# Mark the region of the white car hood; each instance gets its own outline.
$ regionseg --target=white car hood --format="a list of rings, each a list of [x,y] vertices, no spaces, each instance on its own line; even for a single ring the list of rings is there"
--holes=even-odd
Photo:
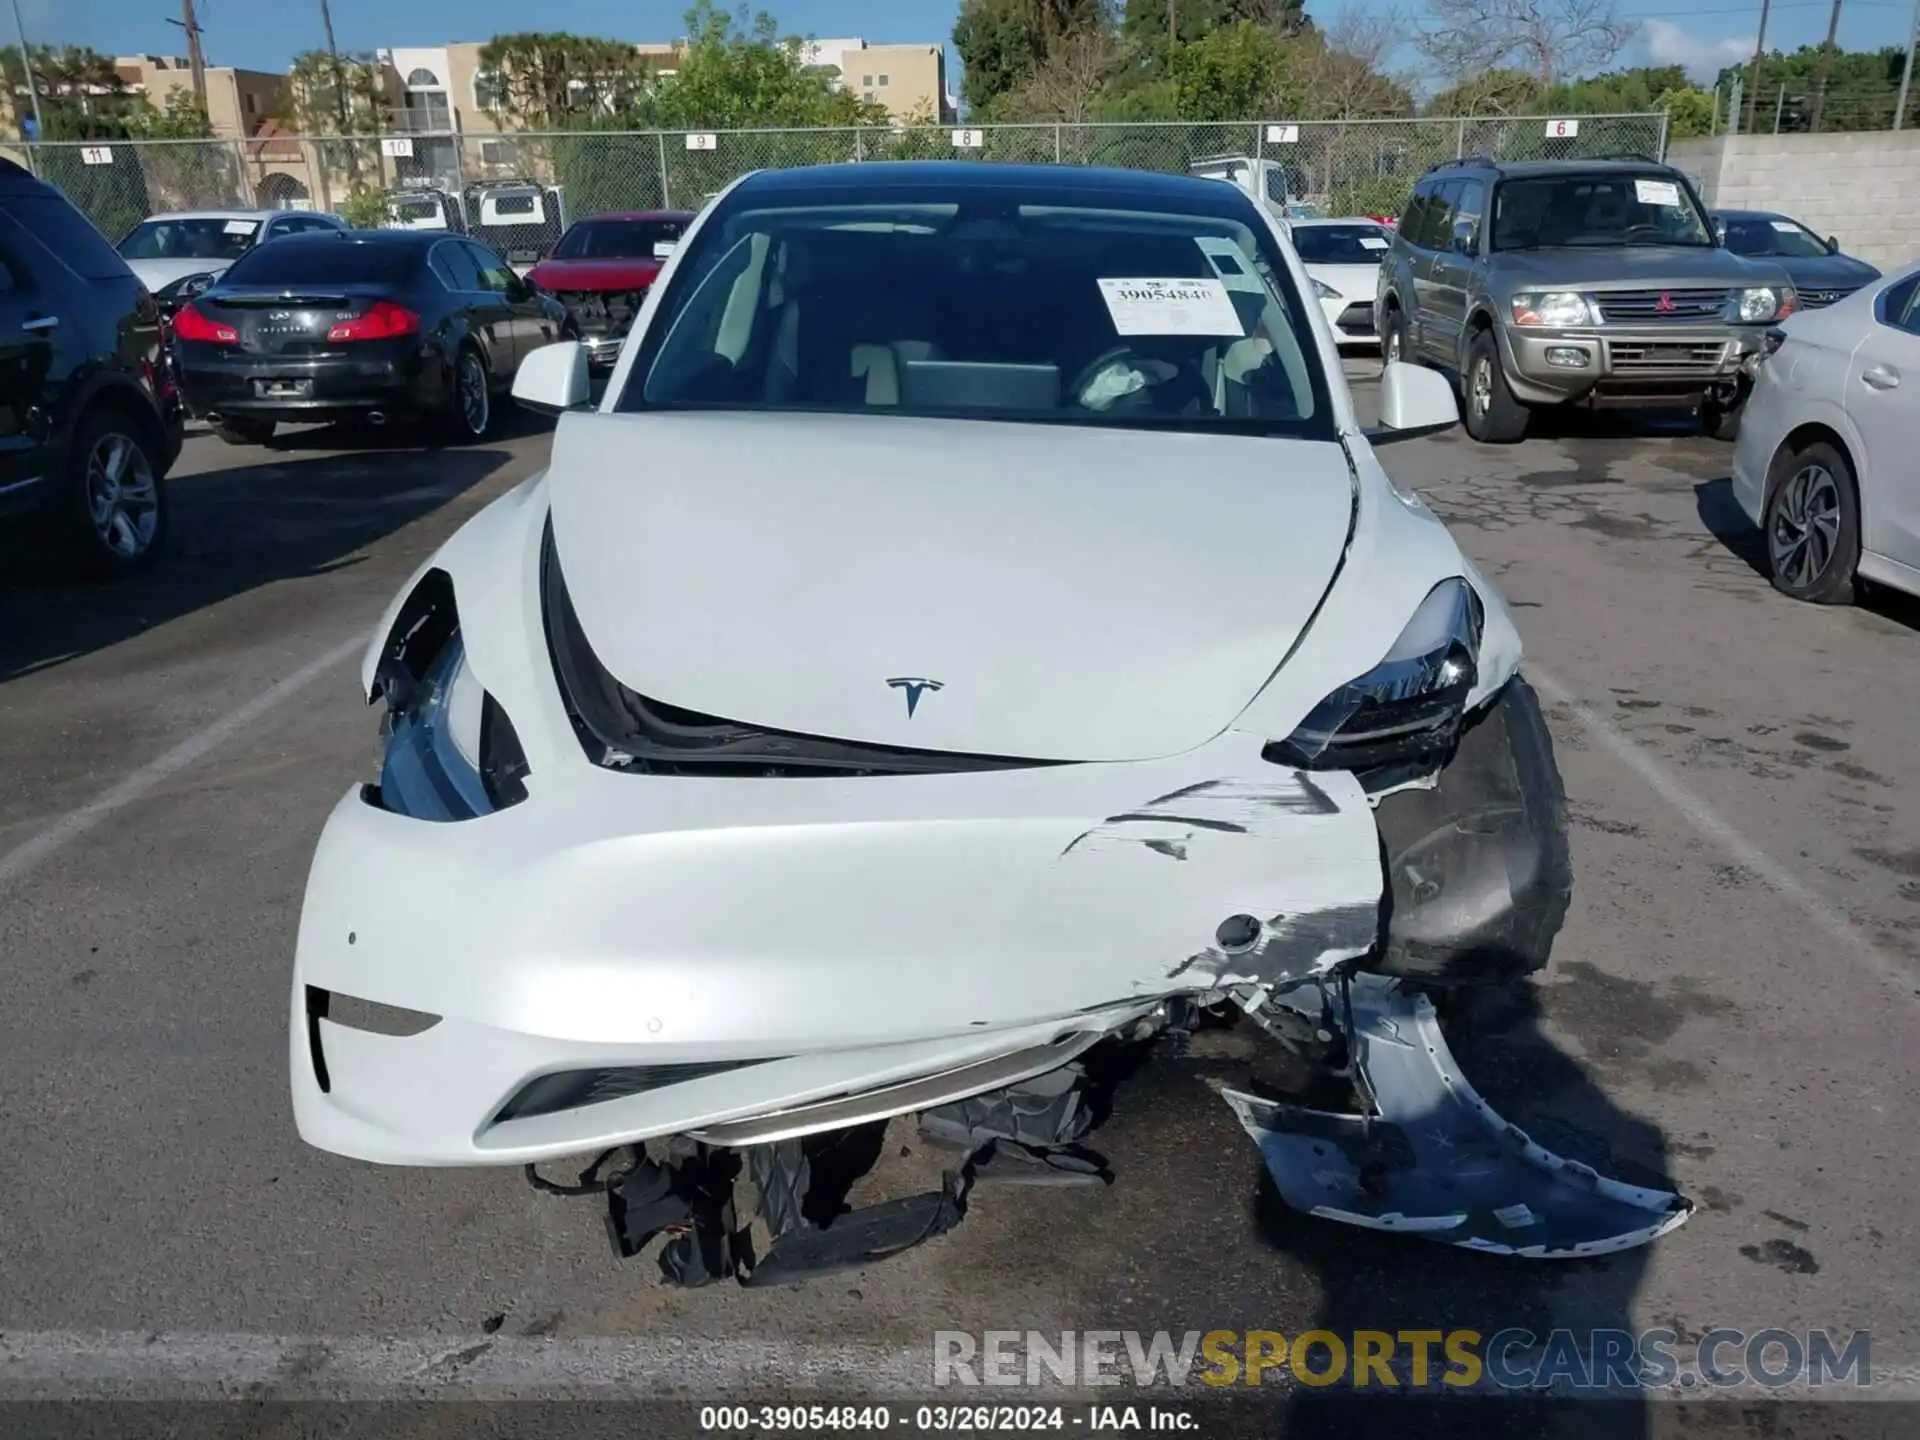
[[[230,265],[231,259],[181,258],[177,259],[138,259],[126,261],[135,275],[150,293],[157,293],[168,285],[186,277],[199,274],[221,275]]]
[[[622,684],[652,700],[763,728],[919,749],[1044,759],[1117,760],[1165,756],[1198,746],[1227,727],[1273,674],[1327,590],[1351,532],[1355,488],[1345,451],[1333,442],[881,416],[575,413],[561,419],[548,472],[555,545],[572,603],[595,655]]]
[[[1305,267],[1309,276],[1333,288],[1347,301],[1370,300],[1374,299],[1378,287],[1379,269],[1377,265],[1357,264],[1310,264]]]

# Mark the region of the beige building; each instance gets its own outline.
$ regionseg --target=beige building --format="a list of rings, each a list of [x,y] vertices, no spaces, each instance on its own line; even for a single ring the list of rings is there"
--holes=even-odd
[[[955,118],[955,101],[947,86],[944,46],[935,44],[898,44],[876,45],[859,38],[820,40],[809,45],[805,57],[808,66],[834,73],[839,85],[864,99],[884,105],[894,120],[948,123]]]

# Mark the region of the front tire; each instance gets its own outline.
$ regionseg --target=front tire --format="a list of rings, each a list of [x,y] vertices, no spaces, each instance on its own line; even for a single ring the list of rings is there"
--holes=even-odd
[[[491,380],[484,360],[477,349],[464,345],[456,356],[450,381],[447,408],[443,418],[443,427],[455,443],[470,443],[483,439],[492,425]]]
[[[1405,321],[1397,306],[1391,306],[1386,311],[1380,337],[1380,345],[1383,370],[1387,365],[1406,362],[1408,358],[1405,331]]]
[[[1508,385],[1495,337],[1490,330],[1480,330],[1469,345],[1465,370],[1466,403],[1464,407],[1464,425],[1470,437],[1482,443],[1509,444],[1524,440],[1531,415],[1526,406],[1514,398]]]
[[[233,445],[267,445],[272,439],[276,429],[276,422],[241,418],[229,418],[212,425],[213,433],[224,442]]]
[[[1814,604],[1837,605],[1852,603],[1860,547],[1860,528],[1857,484],[1850,462],[1837,447],[1822,440],[1796,452],[1783,450],[1773,464],[1762,522],[1772,582],[1783,594]]]
[[[78,562],[87,574],[102,578],[116,578],[145,570],[156,558],[166,533],[167,505],[156,448],[145,427],[120,408],[102,406],[81,417],[68,462],[66,511],[68,540]]]

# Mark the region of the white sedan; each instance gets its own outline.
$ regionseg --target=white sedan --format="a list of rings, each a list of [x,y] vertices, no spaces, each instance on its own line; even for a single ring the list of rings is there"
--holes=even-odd
[[[1296,219],[1285,222],[1289,238],[1305,266],[1312,290],[1334,332],[1340,351],[1378,349],[1379,339],[1375,326],[1374,309],[1380,264],[1391,248],[1393,232],[1383,224],[1365,217],[1340,219]]]
[[[1850,602],[1857,578],[1920,595],[1920,487],[1913,458],[1920,453],[1920,267],[1913,267],[1857,291],[1830,307],[1793,315],[1771,334],[1736,436],[1732,488],[1744,512],[1763,532],[1773,584],[1785,594],[1819,604]]]
[[[577,343],[536,350],[516,375],[516,397],[560,414],[549,468],[473,517],[397,595],[365,654],[361,697],[384,711],[382,773],[339,798],[314,855],[297,940],[290,1012],[290,1086],[300,1134],[324,1149],[387,1164],[516,1166],[605,1151],[574,1191],[601,1197],[620,1254],[671,1231],[659,1264],[678,1283],[786,1278],[900,1248],[951,1228],[974,1176],[1010,1169],[1099,1182],[1076,1142],[1088,1123],[1082,1054],[1231,1015],[1365,1081],[1366,1120],[1226,1095],[1290,1204],[1481,1250],[1561,1256],[1636,1244],[1681,1222],[1687,1203],[1556,1163],[1477,1100],[1433,1023],[1430,988],[1506,981],[1544,964],[1570,897],[1565,798],[1508,607],[1428,508],[1390,483],[1372,447],[1455,424],[1455,399],[1438,374],[1395,364],[1381,380],[1381,429],[1364,430],[1281,231],[1244,193],[1212,182],[1123,171],[951,163],[824,166],[746,176],[704,209],[653,286],[596,408]],[[946,1187],[813,1227],[799,1217],[810,1141],[906,1116],[960,1150]],[[772,1248],[731,1249],[733,1176],[752,1178]]]

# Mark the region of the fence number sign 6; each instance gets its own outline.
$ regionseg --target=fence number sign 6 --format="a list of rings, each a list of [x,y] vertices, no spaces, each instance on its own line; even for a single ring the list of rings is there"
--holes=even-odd
[[[104,165],[112,163],[112,148],[108,146],[85,146],[80,149],[83,163],[87,165]]]
[[[1551,119],[1546,122],[1544,134],[1548,138],[1576,138],[1579,131],[1579,121],[1575,119]]]
[[[984,133],[979,129],[957,129],[952,132],[951,140],[954,149],[975,149],[982,148],[984,143]]]
[[[685,148],[689,151],[717,151],[717,134],[708,132],[700,133],[688,133],[685,137]]]

